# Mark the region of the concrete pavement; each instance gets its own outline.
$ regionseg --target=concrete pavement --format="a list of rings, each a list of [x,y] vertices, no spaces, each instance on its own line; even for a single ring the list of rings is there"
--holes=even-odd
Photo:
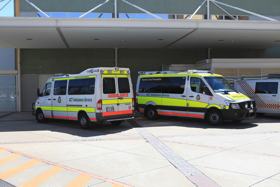
[[[229,123],[218,127],[210,127],[201,121],[187,119],[165,118],[155,121],[150,121],[140,118],[136,120],[141,127],[137,127],[132,124],[126,123],[119,127],[115,127],[110,125],[97,127],[89,130],[82,130],[74,122],[54,121],[44,124],[37,124],[32,116],[27,113],[9,115],[0,119],[0,146],[3,150],[0,156],[0,174],[18,165],[28,162],[25,157],[38,160],[48,167],[57,167],[64,171],[67,167],[66,173],[61,171],[44,181],[40,186],[56,184],[64,187],[73,177],[83,173],[97,180],[90,181],[84,186],[108,186],[115,184],[133,186],[194,186],[192,182],[187,178],[138,133],[137,128],[144,129],[154,136],[171,149],[175,154],[189,163],[219,185],[224,186],[280,186],[280,118],[269,118],[255,119],[253,123],[233,124]],[[22,185],[25,180],[31,180],[34,175],[25,171],[4,180],[13,185]],[[1,158],[14,151],[20,155],[17,162],[1,165]],[[29,170],[39,173],[46,170],[34,167]]]

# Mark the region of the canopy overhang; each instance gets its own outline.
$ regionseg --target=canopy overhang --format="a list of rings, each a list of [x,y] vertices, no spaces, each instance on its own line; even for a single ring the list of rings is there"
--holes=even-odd
[[[73,19],[33,18],[19,18],[0,18],[0,48],[31,48],[35,49],[42,48],[225,48],[256,48],[260,49],[280,46],[280,22],[260,21],[209,21],[201,20],[197,21],[191,20],[143,20],[121,19]]]

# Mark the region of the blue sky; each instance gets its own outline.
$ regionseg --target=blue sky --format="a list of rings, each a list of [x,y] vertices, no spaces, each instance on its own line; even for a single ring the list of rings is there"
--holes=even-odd
[[[0,3],[0,16],[14,16],[14,0],[11,0],[10,3],[9,0],[4,0],[4,1]],[[8,4],[3,10],[1,10],[2,8],[7,2],[9,2]]]

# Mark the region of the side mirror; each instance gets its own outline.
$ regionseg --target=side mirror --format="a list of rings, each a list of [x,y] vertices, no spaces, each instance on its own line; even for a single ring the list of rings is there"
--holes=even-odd
[[[41,93],[39,88],[37,88],[37,96],[40,97],[42,96],[42,93]]]

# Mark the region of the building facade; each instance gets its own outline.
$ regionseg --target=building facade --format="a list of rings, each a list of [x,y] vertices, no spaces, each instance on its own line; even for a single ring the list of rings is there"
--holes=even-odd
[[[160,70],[172,64],[192,64],[207,59],[216,58],[280,58],[280,38],[276,39],[279,28],[280,12],[280,1],[274,0],[237,0],[233,2],[229,0],[210,1],[186,0],[154,0],[150,1],[138,0],[110,0],[106,1],[52,0],[45,1],[35,0],[16,0],[10,5],[9,11],[5,5],[6,1],[1,2],[0,7],[7,10],[6,15],[16,16],[15,21],[19,20],[18,27],[22,27],[21,21],[29,24],[30,28],[24,28],[20,35],[13,29],[18,26],[5,22],[5,18],[0,18],[0,26],[10,32],[0,39],[0,73],[0,111],[31,111],[31,105],[36,98],[36,89],[42,86],[49,76],[59,73],[78,73],[89,67],[106,66],[121,66],[131,68],[134,83],[136,79],[138,71],[149,71]],[[55,22],[58,26],[54,28],[58,36],[52,35],[51,22]],[[245,28],[248,22],[253,25],[252,32]],[[40,27],[33,26],[31,22],[37,21]],[[269,24],[271,30],[266,30],[265,24]],[[87,23],[92,30],[85,30]],[[185,27],[191,32],[183,33]],[[217,33],[223,33],[223,37],[219,38]],[[57,40],[61,40],[62,45],[56,44]],[[153,26],[153,22],[160,27]],[[272,38],[265,38],[266,34]],[[85,36],[90,36],[90,41]],[[15,47],[15,49],[6,47]]]

